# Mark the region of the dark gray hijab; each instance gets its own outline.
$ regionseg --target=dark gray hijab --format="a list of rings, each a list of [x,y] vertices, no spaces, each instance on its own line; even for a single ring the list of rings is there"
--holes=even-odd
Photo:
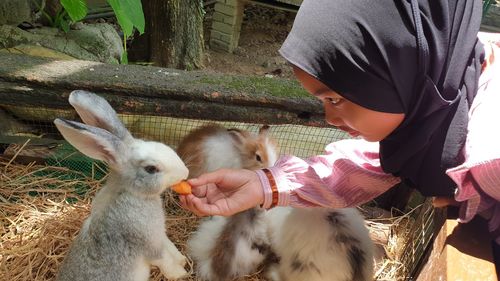
[[[395,131],[380,143],[380,157],[383,170],[400,177],[427,196],[453,195],[455,184],[445,174],[446,169],[457,165],[462,161],[460,152],[465,142],[468,109],[476,93],[484,54],[483,46],[477,39],[481,19],[482,3],[478,0],[305,0],[300,7],[291,31],[280,50],[281,55],[290,62],[318,79],[330,88],[351,101],[366,108],[383,112],[405,114],[405,120]]]

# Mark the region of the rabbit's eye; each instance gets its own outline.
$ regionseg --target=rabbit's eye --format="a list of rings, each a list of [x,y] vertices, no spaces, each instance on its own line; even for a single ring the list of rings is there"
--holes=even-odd
[[[147,173],[152,174],[156,173],[160,170],[155,166],[151,165],[147,165],[149,166],[144,167],[144,169]]]
[[[262,162],[261,156],[257,154],[256,156],[256,160],[260,162]]]

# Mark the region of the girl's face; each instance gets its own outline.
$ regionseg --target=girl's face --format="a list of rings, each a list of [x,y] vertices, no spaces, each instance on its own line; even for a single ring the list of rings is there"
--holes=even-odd
[[[389,113],[374,111],[363,107],[347,100],[315,78],[299,68],[294,66],[294,73],[296,77],[307,91],[322,101],[325,109],[325,118],[328,123],[339,128],[354,137],[359,136],[368,141],[375,142],[381,141],[397,128],[406,116],[402,113]]]

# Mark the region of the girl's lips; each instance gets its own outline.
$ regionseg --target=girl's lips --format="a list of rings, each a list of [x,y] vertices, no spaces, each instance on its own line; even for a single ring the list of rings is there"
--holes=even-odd
[[[357,131],[353,130],[352,129],[348,127],[345,127],[341,126],[343,127],[339,127],[337,128],[344,131],[353,137],[356,137],[360,135],[361,134]]]
[[[360,133],[356,131],[348,131],[350,132],[346,132],[352,137],[356,137],[360,135]]]

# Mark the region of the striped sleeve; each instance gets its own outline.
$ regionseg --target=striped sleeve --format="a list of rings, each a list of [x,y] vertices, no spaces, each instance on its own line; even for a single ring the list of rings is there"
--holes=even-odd
[[[333,143],[327,146],[324,155],[317,156],[306,159],[302,159],[292,156],[281,157],[270,170],[275,180],[279,193],[278,206],[310,207],[317,206],[339,208],[355,206],[367,202],[381,194],[399,182],[400,179],[389,174],[384,173],[380,165],[378,149],[378,143],[370,143],[360,139],[351,139]],[[269,183],[262,171],[258,171],[264,190],[264,208],[269,207],[272,194]]]
[[[469,113],[468,133],[464,149],[465,162],[462,164],[447,171],[448,176],[454,180],[458,187],[455,196],[456,201],[462,202],[459,217],[460,222],[468,222],[478,213],[486,212],[490,214],[489,229],[495,236],[497,243],[500,243],[500,131],[496,124],[500,118],[500,112],[497,108],[500,104],[500,34],[489,36],[491,43],[485,42],[486,59],[487,65],[480,78],[478,92],[471,106]],[[494,40],[498,40],[493,45]]]

